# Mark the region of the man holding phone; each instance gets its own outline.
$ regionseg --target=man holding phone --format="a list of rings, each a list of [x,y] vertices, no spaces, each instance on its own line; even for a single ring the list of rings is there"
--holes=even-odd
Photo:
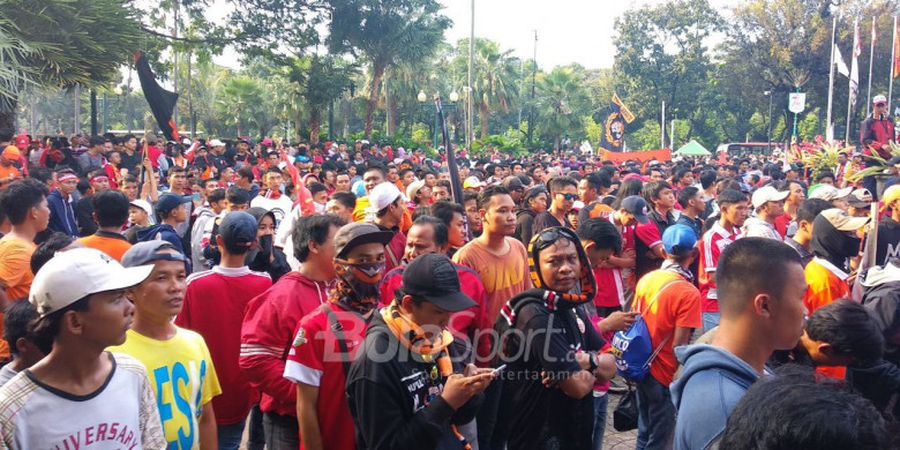
[[[475,307],[476,303],[461,293],[456,269],[445,255],[425,254],[414,259],[404,270],[402,288],[397,291],[394,302],[377,312],[367,332],[360,354],[350,367],[346,385],[350,411],[356,426],[356,443],[358,448],[397,449],[445,448],[449,444],[465,441],[455,425],[469,423],[474,418],[481,401],[481,395],[496,375],[492,368],[480,369],[471,364],[464,368],[452,366],[449,344],[453,341],[452,335],[446,328],[452,313]]]

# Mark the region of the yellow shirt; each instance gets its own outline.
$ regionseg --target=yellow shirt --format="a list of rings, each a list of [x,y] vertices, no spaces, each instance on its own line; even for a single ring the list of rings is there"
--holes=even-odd
[[[209,351],[201,335],[189,330],[178,328],[175,337],[165,341],[155,340],[139,334],[132,330],[128,330],[126,341],[123,345],[109,348],[110,352],[126,354],[138,360],[146,367],[151,385],[156,395],[159,414],[169,449],[199,449],[199,423],[203,405],[211,401],[213,397],[222,394]]]

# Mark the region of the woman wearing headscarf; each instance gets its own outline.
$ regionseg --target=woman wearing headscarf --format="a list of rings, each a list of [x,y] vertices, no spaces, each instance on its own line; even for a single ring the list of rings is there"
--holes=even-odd
[[[274,246],[275,229],[275,217],[272,212],[260,207],[253,207],[246,211],[258,221],[258,246],[247,253],[245,261],[251,270],[268,273],[274,283],[284,275],[291,271],[286,256],[282,250]]]

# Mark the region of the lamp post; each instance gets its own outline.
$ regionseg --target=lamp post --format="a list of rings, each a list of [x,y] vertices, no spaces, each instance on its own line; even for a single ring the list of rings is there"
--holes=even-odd
[[[440,140],[441,125],[439,122],[439,117],[436,110],[434,113],[433,136],[433,148],[437,150]],[[456,110],[459,97],[458,93],[454,90],[449,95],[450,102],[442,105],[445,112],[454,111]],[[428,100],[428,95],[421,89],[417,96],[420,107],[427,111],[428,111],[431,106]]]

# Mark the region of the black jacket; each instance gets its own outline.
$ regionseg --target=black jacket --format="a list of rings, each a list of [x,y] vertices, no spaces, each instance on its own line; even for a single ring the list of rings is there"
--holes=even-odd
[[[443,380],[439,375],[433,382],[431,375],[435,364],[422,362],[420,358],[411,354],[395,337],[376,310],[374,320],[367,331],[363,346],[357,358],[352,364],[347,376],[347,388],[348,404],[356,429],[356,441],[358,449],[403,450],[461,448],[449,425],[468,423],[473,419],[482,401],[481,395],[475,397],[455,412],[438,394],[443,390]],[[458,374],[462,369],[455,368]]]
[[[527,247],[533,234],[533,224],[536,214],[528,208],[517,211],[517,223],[515,233],[515,237],[518,239]]]

